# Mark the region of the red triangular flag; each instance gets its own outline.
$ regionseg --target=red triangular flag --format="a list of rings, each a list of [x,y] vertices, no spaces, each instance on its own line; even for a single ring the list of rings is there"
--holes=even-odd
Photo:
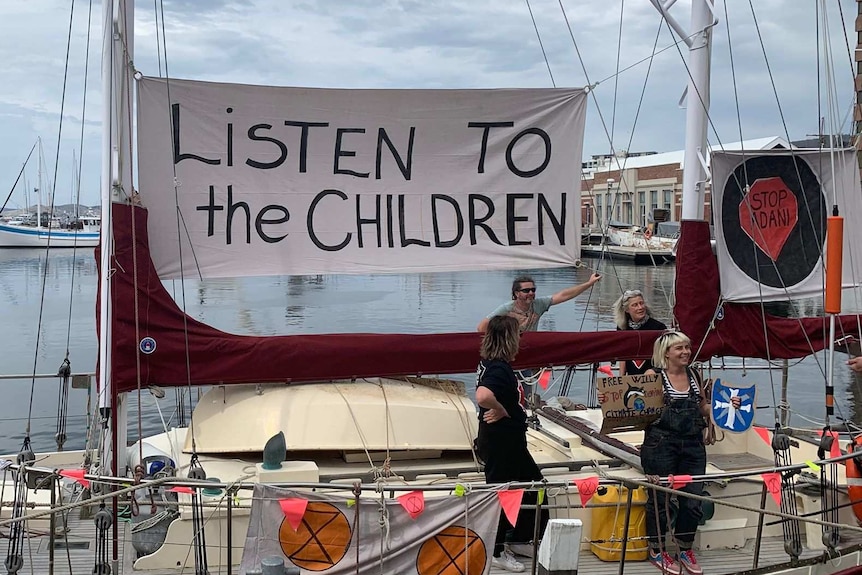
[[[497,493],[501,506],[506,517],[510,524],[514,527],[517,521],[524,492],[524,489],[517,489],[513,490],[497,491]]]
[[[300,525],[308,504],[308,500],[300,498],[288,498],[279,500],[279,504],[290,526],[296,531]]]
[[[603,365],[598,368],[599,372],[603,373],[608,377],[613,377],[614,375],[612,369],[610,365]]]
[[[84,478],[86,471],[83,469],[72,469],[68,470],[64,469],[59,469],[59,475],[66,478],[73,479],[84,487],[89,487],[90,481]]]
[[[397,497],[397,499],[400,504],[408,513],[412,519],[416,519],[424,510],[425,506],[423,491],[413,491]]]
[[[546,370],[539,376],[538,382],[542,389],[546,390],[548,389],[551,377],[551,370]]]
[[[771,446],[771,441],[769,436],[769,432],[765,427],[754,426],[755,431],[767,445]]]
[[[573,481],[577,487],[581,502],[582,507],[586,507],[587,504],[595,494],[598,487],[599,481],[598,476],[592,476],[582,479],[574,479]]]
[[[168,490],[172,492],[179,493],[190,494],[190,495],[194,494],[194,490],[192,488],[185,486],[176,486],[171,488]]]
[[[688,484],[692,481],[692,475],[671,475],[667,477],[672,489],[680,489]]]
[[[835,458],[840,456],[841,452],[839,444],[838,433],[833,430],[828,430],[827,435],[832,437],[833,439],[830,451],[829,458]],[[823,430],[819,430],[817,435],[822,437],[824,433]]]
[[[781,503],[781,477],[779,472],[770,472],[768,473],[763,473],[762,478],[767,489],[772,496],[776,503],[780,509]]]

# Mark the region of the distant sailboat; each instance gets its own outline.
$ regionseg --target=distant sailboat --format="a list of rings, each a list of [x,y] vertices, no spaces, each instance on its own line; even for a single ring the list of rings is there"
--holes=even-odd
[[[95,247],[99,243],[101,224],[101,215],[89,211],[83,215],[78,215],[67,224],[63,224],[53,213],[43,212],[42,208],[40,187],[34,189],[37,199],[36,214],[24,214],[5,222],[0,222],[0,248],[56,248]],[[41,173],[42,159],[40,145],[39,156],[39,179],[41,187]]]
[[[0,225],[0,248],[55,248],[94,247],[98,244],[100,232],[101,216],[94,214],[90,214],[79,217],[73,228],[62,228],[57,220],[50,218],[44,223],[39,215],[32,224],[27,221],[11,221]]]

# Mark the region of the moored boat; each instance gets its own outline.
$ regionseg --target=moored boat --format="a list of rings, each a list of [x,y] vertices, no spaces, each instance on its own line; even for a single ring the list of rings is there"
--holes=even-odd
[[[75,248],[94,247],[98,245],[100,234],[100,217],[93,215],[86,215],[79,218],[79,229],[56,226],[29,225],[23,222],[19,223],[8,222],[4,224],[0,223],[0,248]]]
[[[476,409],[458,386],[393,377],[470,372],[476,364],[479,337],[476,333],[415,335],[339,334],[267,338],[226,334],[187,316],[166,292],[157,270],[183,277],[182,242],[191,241],[199,272],[214,278],[235,266],[259,264],[241,248],[227,257],[232,240],[253,237],[264,247],[285,239],[274,227],[299,219],[319,250],[318,258],[370,244],[388,257],[396,245],[448,250],[462,240],[458,224],[468,221],[476,238],[491,230],[483,249],[502,260],[523,256],[516,223],[529,216],[511,211],[511,218],[491,223],[461,218],[463,197],[439,199],[433,210],[405,210],[406,194],[374,195],[370,204],[361,204],[362,179],[349,205],[351,217],[359,205],[378,206],[360,225],[375,226],[366,237],[354,228],[330,228],[338,219],[328,210],[326,224],[314,228],[314,207],[324,201],[343,202],[342,190],[318,185],[303,217],[290,219],[285,205],[268,203],[251,211],[255,201],[233,197],[234,186],[199,168],[229,159],[202,156],[192,137],[168,146],[173,128],[185,136],[207,130],[180,131],[197,119],[187,111],[222,113],[221,95],[210,86],[180,81],[172,84],[172,102],[160,94],[161,80],[144,78],[141,84],[157,107],[140,106],[151,140],[141,147],[149,154],[139,196],[144,204],[179,181],[200,195],[186,212],[178,205],[142,207],[130,198],[108,202],[126,166],[107,167],[104,216],[111,223],[102,252],[100,394],[105,422],[100,441],[89,451],[31,455],[24,445],[19,462],[33,464],[5,480],[15,500],[7,523],[14,526],[7,565],[24,564],[22,521],[41,512],[27,503],[51,505],[50,513],[58,513],[56,474],[81,484],[90,498],[73,501],[72,507],[95,509],[99,529],[93,537],[97,573],[115,565],[174,572],[263,563],[259,542],[273,543],[264,553],[282,552],[283,561],[331,572],[405,572],[394,559],[414,552],[417,573],[424,544],[443,546],[459,573],[474,565],[470,546],[482,544],[477,571],[489,571],[489,532],[486,507],[504,494],[517,497],[517,486],[486,486],[472,447]],[[848,482],[842,465],[826,459],[819,445],[760,428],[729,436],[710,449],[708,476],[686,479],[704,482],[716,510],[701,528],[698,548],[714,561],[711,573],[738,572],[740,555],[757,567],[761,545],[788,540],[786,556],[770,555],[763,572],[802,573],[801,561],[813,560],[818,574],[838,570],[833,559],[859,564],[859,552],[851,537],[833,537],[840,525],[855,535],[849,498],[838,488]],[[602,436],[600,409],[536,409],[527,442],[547,481],[524,487],[541,491],[555,519],[578,519],[586,538],[574,544],[605,559],[631,560],[623,546],[643,554],[643,536],[611,520],[610,530],[598,530],[595,508],[578,507],[590,479],[617,495],[601,502],[627,521],[638,506],[624,496],[641,488],[676,489],[674,477],[649,485],[637,467],[640,431]],[[698,271],[683,292],[703,295],[677,311],[685,331],[706,343],[705,359],[738,348],[752,356],[762,357],[760,331],[738,321],[752,310],[728,304],[727,321],[716,326],[713,300],[720,300],[715,275],[704,267],[714,262],[699,223],[684,227],[684,241],[699,249],[683,253],[681,266]],[[654,335],[618,332],[527,333],[518,366],[528,368],[650,356]],[[158,395],[165,388],[207,387],[187,425],[178,424],[126,448],[127,393]],[[536,193],[535,210],[544,226],[542,239],[570,249],[541,254],[551,265],[560,263],[578,248],[567,243],[578,222],[562,223],[565,182],[558,197]],[[418,178],[388,134],[413,134],[391,104],[418,96],[424,114],[433,95],[376,92],[394,119],[377,130],[376,152],[392,160],[394,173]],[[327,554],[325,570],[291,546],[299,533],[311,543],[326,514],[336,522],[339,554]],[[801,321],[767,357],[799,357],[803,338],[823,348],[823,326]],[[147,218],[159,210],[202,216],[185,237],[163,235],[166,218]],[[454,516],[450,525],[408,539],[400,527],[413,517]],[[500,183],[510,177],[522,194],[528,180],[517,158],[486,167]],[[460,216],[421,235],[403,217],[411,212],[436,218],[445,206]],[[583,93],[552,91],[519,95],[566,102],[585,98]],[[393,502],[403,492],[424,492],[428,504],[421,508]],[[114,18],[107,2],[105,22],[118,22],[115,54],[124,54],[122,17]],[[214,223],[227,204],[243,233]],[[315,112],[340,95],[320,90],[310,97]],[[412,252],[399,263],[407,270],[432,265]],[[485,122],[497,117],[493,93],[472,94],[491,111]],[[579,147],[531,116],[548,138],[562,137],[573,155]],[[395,266],[374,253],[359,266]],[[137,543],[124,562],[118,548],[127,537]],[[475,202],[504,211],[509,205],[485,196]],[[518,114],[517,94],[506,94],[506,112]],[[812,479],[801,472],[815,467],[833,474]],[[779,499],[763,474],[778,474]],[[116,520],[126,507],[134,517],[130,527]],[[324,127],[317,117],[293,128]],[[447,170],[432,171],[433,192]],[[452,92],[446,95],[463,104],[471,95]],[[510,251],[491,252],[505,236]],[[277,89],[268,89],[261,102],[280,97]],[[278,527],[278,533],[253,531],[265,524]],[[626,568],[655,570],[652,565],[624,563]],[[360,93],[351,120],[362,117]],[[300,93],[290,92],[290,106],[301,104]],[[448,566],[438,552],[435,574]],[[274,521],[252,521],[275,510]],[[556,174],[571,186],[572,172]],[[744,335],[727,344],[722,334]],[[456,259],[446,251],[438,266]],[[254,97],[255,86],[236,89]],[[336,137],[362,133],[350,127]],[[486,496],[474,508],[472,493]],[[478,259],[459,262],[463,266],[479,266]],[[57,530],[50,529],[52,553]],[[798,505],[798,517],[786,509]]]

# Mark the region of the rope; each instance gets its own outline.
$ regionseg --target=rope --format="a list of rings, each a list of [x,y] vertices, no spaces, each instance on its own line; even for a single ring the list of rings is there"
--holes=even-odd
[[[795,485],[791,480],[796,471],[781,472],[781,510],[789,515],[798,516]],[[772,444],[776,468],[792,465],[792,460],[790,452],[790,442],[789,437],[781,432],[779,427],[776,423]],[[800,525],[798,520],[783,522],[782,526],[785,542],[785,549],[794,559],[798,558],[802,550]]]
[[[11,518],[12,523],[6,557],[5,566],[9,575],[15,575],[23,566],[23,559],[22,552],[25,529],[25,512],[27,504],[28,491],[26,479],[26,469],[24,465],[20,465],[16,471],[13,480],[14,500]],[[28,438],[26,438],[18,457],[20,463],[32,457]]]
[[[113,522],[113,516],[110,510],[107,509],[104,502],[102,502],[99,509],[94,518],[97,531],[96,538],[95,560],[92,575],[111,575],[111,568],[108,557],[107,533]]]
[[[477,456],[474,441],[473,443],[472,431],[469,424],[469,419],[476,413],[471,409],[469,414],[466,407],[460,399],[453,394],[447,386],[441,386],[440,388],[446,395],[452,404],[456,409],[464,434],[464,435],[471,447],[470,452],[476,471],[480,471],[480,464]]]
[[[380,382],[378,386],[381,391],[382,396],[384,400],[384,407],[385,411],[384,415],[386,434],[386,457],[382,467],[387,477],[391,474],[390,445],[391,419],[391,414],[387,397],[384,385]]]
[[[838,465],[820,466],[820,474],[821,516],[824,521],[837,523],[839,518],[838,513]],[[831,550],[835,550],[840,540],[839,528],[822,526],[822,542]],[[832,447],[837,438],[828,433],[830,429],[828,425],[824,427],[817,453],[819,459],[827,457],[827,449],[831,452]],[[852,442],[847,449],[853,450]]]
[[[195,575],[209,575],[207,564],[205,523],[203,513],[203,507],[199,488],[193,488],[191,496],[193,533],[193,546],[195,557]],[[206,479],[206,474],[200,464],[197,455],[193,454],[191,459],[188,477],[194,479]]]
[[[67,350],[67,355],[57,372],[60,379],[58,395],[58,409],[55,438],[58,451],[63,451],[63,447],[67,437],[66,430],[71,372],[71,367]]]
[[[334,386],[343,400],[347,408],[353,422],[358,435],[362,444],[363,449],[368,460],[371,472],[377,477],[378,471],[368,450],[367,442],[363,432],[350,403],[344,395],[337,382]]]

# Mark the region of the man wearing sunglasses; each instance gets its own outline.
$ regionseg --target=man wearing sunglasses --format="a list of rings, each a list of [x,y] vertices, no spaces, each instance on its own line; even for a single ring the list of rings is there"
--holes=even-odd
[[[526,331],[536,331],[540,317],[552,306],[569,301],[587,290],[601,279],[601,275],[593,273],[587,282],[564,289],[550,296],[536,297],[536,290],[535,281],[530,276],[518,276],[512,283],[512,300],[501,305],[479,323],[477,330],[484,333],[491,318],[495,316],[508,315],[517,319],[522,333]]]

